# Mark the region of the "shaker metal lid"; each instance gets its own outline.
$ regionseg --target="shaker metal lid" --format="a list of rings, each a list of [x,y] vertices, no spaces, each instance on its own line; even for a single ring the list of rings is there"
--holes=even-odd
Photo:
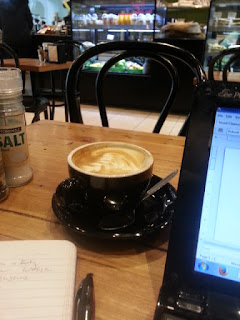
[[[23,89],[23,85],[21,73],[21,70],[17,68],[9,68],[1,67],[0,70],[0,95],[5,94],[14,94],[21,93]]]

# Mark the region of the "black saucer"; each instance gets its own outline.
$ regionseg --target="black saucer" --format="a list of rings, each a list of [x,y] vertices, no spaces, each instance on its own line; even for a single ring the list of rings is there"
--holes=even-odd
[[[173,214],[174,204],[176,197],[176,189],[170,184],[165,185],[162,189],[158,191],[153,195],[144,201],[142,201],[135,211],[135,222],[125,228],[117,230],[102,230],[99,226],[100,219],[97,213],[94,215],[93,213],[89,214],[89,210],[88,205],[83,196],[82,198],[75,196],[81,194],[81,188],[74,179],[66,179],[59,184],[52,198],[52,207],[55,214],[62,222],[64,224],[79,233],[80,235],[104,239],[137,239],[149,236],[159,232],[170,223]],[[154,175],[152,176],[149,188],[162,179]]]

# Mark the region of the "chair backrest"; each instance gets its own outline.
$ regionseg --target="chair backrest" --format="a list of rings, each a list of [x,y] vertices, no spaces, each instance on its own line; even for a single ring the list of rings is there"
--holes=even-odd
[[[228,80],[227,75],[228,75],[228,71],[233,63],[234,63],[238,60],[240,60],[240,48],[239,46],[237,47],[233,47],[222,51],[210,60],[208,70],[208,79],[210,80],[214,80],[214,72],[215,64],[219,62],[220,63],[222,63],[223,58],[227,56],[229,56],[229,58],[222,68],[221,68],[223,71],[222,76],[222,80],[226,82]]]
[[[110,51],[120,52],[105,63],[98,75],[96,82],[96,94],[103,126],[108,126],[107,118],[102,88],[104,79],[108,70],[118,61],[125,58],[134,57],[138,56],[139,57],[149,58],[155,61],[166,69],[171,79],[171,85],[170,90],[153,132],[159,132],[166,118],[176,93],[178,85],[178,77],[176,69],[171,61],[171,58],[178,59],[188,66],[195,76],[198,84],[199,83],[206,80],[205,73],[200,63],[190,52],[175,46],[164,43],[144,42],[131,41],[128,42],[120,41],[103,43],[87,50],[83,53],[74,61],[67,74],[65,91],[66,97],[66,101],[70,116],[70,121],[73,122],[82,123],[82,118],[79,103],[76,98],[78,79],[78,72],[81,71],[86,61],[99,54]]]
[[[23,103],[26,112],[35,113],[32,122],[38,121],[40,118],[39,116],[42,111],[45,115],[45,119],[49,118],[48,117],[47,114],[48,100],[44,98],[39,97],[35,98],[33,98],[29,96],[24,96],[23,94]],[[10,58],[14,59],[16,68],[19,68],[19,60],[17,55],[11,47],[4,43],[0,43],[0,66],[4,66],[4,58]]]
[[[6,44],[2,42],[1,44],[0,42],[0,54],[1,52],[0,59],[0,66],[4,67],[4,58],[10,58],[14,59],[15,63],[15,67],[18,68],[19,66],[19,62],[17,54],[15,53],[11,47]]]
[[[67,61],[68,60],[72,60],[74,57],[74,49],[77,49],[79,51],[78,55],[80,55],[85,49],[84,44],[80,42],[75,40],[67,39],[63,39],[65,40],[59,40],[55,43],[60,44],[64,44],[66,48]]]
[[[163,66],[169,74],[171,78],[171,85],[169,93],[166,101],[161,113],[153,130],[154,133],[158,133],[160,130],[167,116],[169,110],[176,95],[178,87],[178,77],[177,70],[169,60],[153,52],[145,51],[134,50],[130,50],[116,55],[107,61],[101,69],[98,74],[96,81],[96,91],[97,101],[102,122],[102,126],[108,127],[108,122],[103,92],[103,81],[109,69],[117,62],[123,59],[136,56],[139,56],[152,59]]]
[[[58,39],[57,43],[63,43],[67,45],[67,46],[78,47],[83,46],[82,42],[77,41],[75,40],[67,39],[61,40],[63,39],[59,40]]]

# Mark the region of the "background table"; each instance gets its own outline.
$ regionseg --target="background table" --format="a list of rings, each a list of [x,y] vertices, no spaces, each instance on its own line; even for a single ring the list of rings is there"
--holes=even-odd
[[[228,75],[228,81],[233,82],[240,82],[240,72],[229,72]],[[220,71],[214,71],[214,79],[217,81],[222,81],[222,72]]]
[[[68,70],[72,63],[72,61],[68,61],[65,63],[57,64],[59,63],[40,63],[39,59],[27,58],[19,58],[19,68],[23,71],[29,71],[31,76],[31,80],[32,92],[33,96],[37,96],[36,95],[38,84],[38,73],[50,72],[50,82],[51,88],[49,88],[51,93],[51,97],[52,101],[50,105],[50,119],[52,120],[54,119],[54,115],[56,104],[56,100],[55,102],[56,96],[55,75],[54,71]],[[15,63],[13,59],[4,59],[4,66],[9,67],[14,67]],[[65,106],[65,120],[68,121],[68,112]],[[62,90],[64,97],[64,84]],[[65,97],[64,100],[65,102]]]
[[[26,58],[19,58],[19,66],[22,71],[39,72],[44,72],[60,70],[64,70],[68,69],[71,65],[73,61],[68,61],[65,63],[57,64],[59,63],[42,63],[38,60],[40,59]],[[13,67],[16,65],[15,64],[13,59],[4,59],[4,66],[9,67]]]
[[[167,136],[156,134],[114,129],[51,121],[39,121],[27,127],[27,133],[29,145],[30,159],[34,174],[33,180],[25,186],[11,189],[8,199],[0,204],[0,240],[27,239],[68,239],[76,244],[78,256],[76,282],[77,284],[90,271],[94,276],[96,307],[96,320],[152,320],[163,275],[167,249],[168,229],[161,232],[156,238],[137,241],[102,241],[80,236],[62,224],[54,215],[51,205],[52,196],[57,186],[63,179],[68,177],[67,156],[72,149],[80,145],[91,142],[109,140],[133,143],[148,149],[153,155],[155,160],[154,167],[154,174],[163,177],[175,169],[180,169],[185,139],[181,137]],[[172,181],[173,186],[177,188],[178,174]]]

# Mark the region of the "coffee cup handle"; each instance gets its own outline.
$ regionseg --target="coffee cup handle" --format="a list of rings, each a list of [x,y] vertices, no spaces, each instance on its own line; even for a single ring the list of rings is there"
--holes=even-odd
[[[128,203],[128,198],[126,194],[110,194],[106,196],[105,196],[103,201],[106,208],[110,210],[117,211],[122,210]]]

